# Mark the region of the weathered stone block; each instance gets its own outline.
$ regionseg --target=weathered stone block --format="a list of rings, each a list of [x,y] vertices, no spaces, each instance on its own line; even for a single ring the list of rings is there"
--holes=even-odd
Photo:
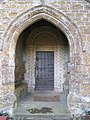
[[[90,84],[85,85],[87,84],[83,85],[85,84],[81,85],[80,91],[82,95],[86,95],[87,96],[88,95],[89,97],[90,93]]]

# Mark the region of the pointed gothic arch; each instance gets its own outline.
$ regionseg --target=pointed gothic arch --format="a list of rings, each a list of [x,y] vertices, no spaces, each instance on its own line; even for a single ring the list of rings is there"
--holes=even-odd
[[[67,38],[69,44],[70,52],[70,62],[72,70],[70,74],[70,82],[75,79],[75,61],[77,57],[78,54],[79,56],[79,52],[81,49],[81,41],[80,34],[75,24],[65,15],[61,12],[53,8],[46,5],[41,5],[34,7],[24,12],[15,18],[8,27],[5,32],[3,36],[3,45],[2,43],[3,48],[2,50],[4,54],[3,59],[3,63],[2,65],[3,67],[7,72],[6,76],[2,75],[2,80],[4,85],[9,84],[11,84],[13,87],[12,93],[11,91],[11,87],[8,94],[10,94],[10,97],[14,96],[15,96],[14,91],[14,80],[15,60],[15,52],[16,46],[19,36],[26,28],[34,23],[39,20],[43,19],[50,22],[50,23],[54,25],[64,33]],[[13,99],[14,100],[10,101],[11,105],[10,109],[12,109],[13,104],[15,100],[15,97],[13,97]],[[70,88],[70,94],[73,90],[73,88]],[[71,109],[72,106],[68,106],[71,107],[68,109]]]

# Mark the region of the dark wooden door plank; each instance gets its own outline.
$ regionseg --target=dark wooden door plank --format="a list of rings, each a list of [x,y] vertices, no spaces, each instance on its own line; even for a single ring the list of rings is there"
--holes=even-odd
[[[53,90],[54,88],[54,52],[50,51],[37,51],[36,54],[36,73],[35,86],[36,90]]]

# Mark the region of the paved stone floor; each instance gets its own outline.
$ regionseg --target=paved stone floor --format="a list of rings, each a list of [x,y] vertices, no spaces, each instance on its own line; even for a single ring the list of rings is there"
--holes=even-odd
[[[63,119],[66,118],[70,118],[70,116],[69,112],[67,108],[67,103],[66,101],[67,97],[66,93],[62,93],[48,92],[50,93],[46,92],[35,92],[33,93],[27,93],[23,95],[19,98],[17,108],[14,112],[14,115],[17,116],[22,116],[20,117],[25,116],[23,117],[28,116],[28,120],[30,118],[30,120],[32,120],[31,118],[43,118],[43,120],[47,118],[49,119],[52,118],[64,118],[59,120],[70,120],[68,119]],[[41,99],[40,101],[38,100],[34,100],[35,97],[41,97]],[[52,111],[45,111],[47,112],[43,111],[45,112],[39,111],[41,110],[44,108],[44,110],[48,109]],[[48,99],[50,100],[48,101],[44,101],[42,98],[44,98],[44,97]],[[56,100],[57,96],[59,99],[59,97],[61,98],[57,101],[56,102],[57,98]]]

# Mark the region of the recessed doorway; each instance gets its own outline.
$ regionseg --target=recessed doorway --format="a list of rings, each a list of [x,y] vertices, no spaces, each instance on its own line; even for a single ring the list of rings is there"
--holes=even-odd
[[[19,113],[23,114],[22,113],[29,115],[30,115],[34,114],[30,112],[31,110],[36,109],[40,111],[43,108],[48,108],[52,109],[52,113],[50,114],[55,114],[56,116],[62,114],[69,115],[69,112],[67,106],[67,98],[69,87],[68,70],[67,72],[68,68],[67,66],[69,61],[69,46],[68,41],[64,33],[55,26],[47,21],[43,20],[40,20],[30,26],[25,30],[22,32],[18,40],[16,49],[15,68],[15,84],[16,88],[15,93],[17,97],[18,101],[18,106],[16,110],[15,111],[15,115],[16,117]],[[37,115],[41,115],[43,113],[37,113]],[[44,112],[43,115],[47,115]]]

